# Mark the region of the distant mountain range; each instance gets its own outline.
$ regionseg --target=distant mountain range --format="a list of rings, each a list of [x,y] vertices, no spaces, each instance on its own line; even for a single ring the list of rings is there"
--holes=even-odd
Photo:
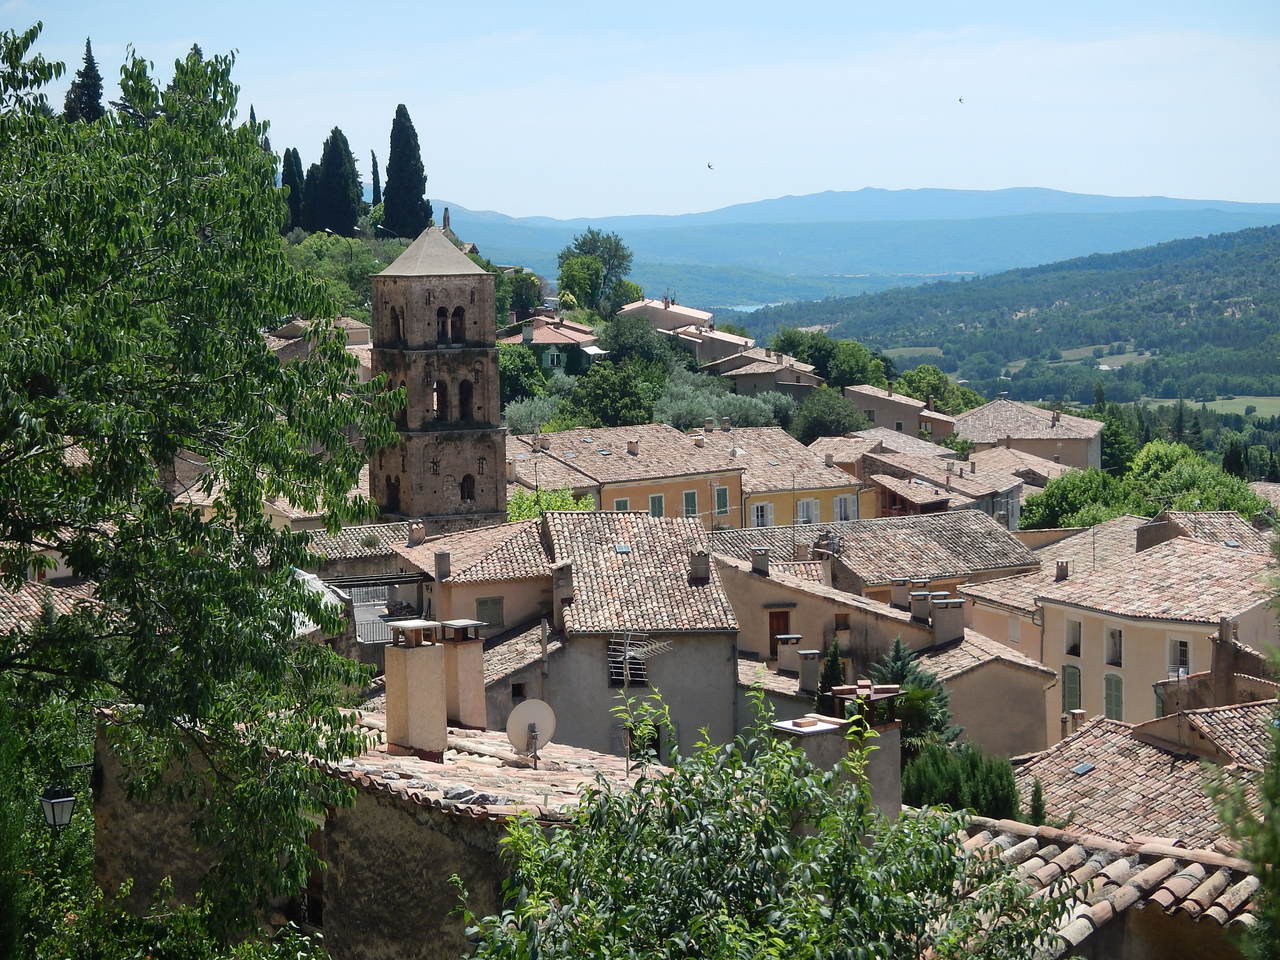
[[[1280,204],[1145,197],[1113,197],[1031,188],[985,191],[929,189],[891,191],[867,188],[756,201],[706,212],[666,216],[642,215],[559,220],[545,217],[515,218],[491,211],[474,211],[445,200],[432,201],[438,214],[449,206],[453,230],[496,262],[521,264],[554,276],[556,252],[588,226],[619,233],[635,253],[634,279],[653,295],[669,290],[688,305],[724,307],[846,295],[1049,262],[1082,255],[1130,249],[1169,240],[1280,223]]]

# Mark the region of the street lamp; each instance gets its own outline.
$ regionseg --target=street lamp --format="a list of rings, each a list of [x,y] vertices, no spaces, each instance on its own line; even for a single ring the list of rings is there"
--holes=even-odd
[[[63,786],[50,786],[45,790],[40,799],[46,824],[56,832],[69,824],[76,802],[75,794],[70,788]]]
[[[381,230],[400,240],[400,235],[388,228],[387,228],[382,224],[371,224],[377,230]]]

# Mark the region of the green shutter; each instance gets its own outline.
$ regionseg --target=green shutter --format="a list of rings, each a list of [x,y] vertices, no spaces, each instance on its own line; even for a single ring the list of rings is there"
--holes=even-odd
[[[696,491],[687,491],[683,493],[684,511],[684,516],[691,517],[698,515],[697,499],[697,495]]]
[[[1120,676],[1113,674],[1107,674],[1104,678],[1104,703],[1105,715],[1109,718],[1115,720],[1123,720],[1123,681]]]
[[[1062,695],[1064,712],[1080,708],[1080,670],[1073,666],[1064,666],[1062,676],[1063,686]]]
[[[716,510],[717,514],[723,515],[728,513],[729,493],[728,487],[721,486],[715,488]]]

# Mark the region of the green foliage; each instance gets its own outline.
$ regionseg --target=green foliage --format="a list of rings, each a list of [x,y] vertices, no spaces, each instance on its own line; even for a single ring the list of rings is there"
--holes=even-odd
[[[412,240],[429,225],[432,215],[431,205],[425,197],[427,180],[415,127],[404,104],[398,104],[391,128],[386,183],[383,193],[384,218],[380,221],[386,229],[401,238]]]
[[[1242,442],[1238,440],[1231,440],[1223,452],[1222,468],[1225,473],[1241,479],[1247,479],[1248,474],[1246,462],[1246,451]]]
[[[939,445],[956,452],[960,458],[967,461],[975,446],[973,442],[952,433],[942,439],[934,441]]]
[[[1038,777],[1033,780],[1033,787],[1029,805],[1028,822],[1035,826],[1043,825],[1046,820],[1046,812],[1042,784]]]
[[[315,185],[316,195],[313,201],[310,195],[311,184],[304,185],[304,202],[311,204],[312,219],[311,230],[328,230],[346,237],[354,236],[356,224],[361,212],[362,189],[354,158],[344,134],[338,127],[334,127],[324,144]]]
[[[92,122],[104,117],[105,111],[102,102],[102,78],[92,51],[90,41],[86,39],[83,65],[76,74],[65,98],[63,116],[68,121]]]
[[[508,499],[508,521],[512,522],[541,517],[546,511],[593,511],[596,507],[594,498],[589,495],[575,497],[569,489],[534,490],[516,489]]]
[[[372,294],[371,275],[377,273],[403,249],[394,241],[370,241],[321,232],[316,232],[304,237],[299,243],[289,245],[286,249],[288,260],[293,267],[323,281],[342,314],[367,322],[371,319],[370,299]]]
[[[831,692],[834,687],[842,685],[846,682],[838,645],[833,640],[825,649],[819,677],[815,706],[818,712],[826,716],[836,716],[837,702]]]
[[[825,379],[829,385],[836,388],[856,384],[870,384],[882,387],[887,385],[882,360],[860,343],[850,340],[837,340],[820,331],[783,329],[776,332],[770,340],[770,346],[815,367],[815,373]]]
[[[599,284],[590,288],[595,296],[585,300],[578,292],[578,288],[570,286],[579,304],[599,310],[603,315],[611,315],[622,305],[629,301],[620,298],[634,293],[634,285],[624,288],[620,286],[630,272],[633,260],[632,253],[617,233],[606,233],[589,226],[585,232],[575,236],[570,244],[559,252],[557,262],[563,276],[567,260],[589,256],[599,262],[601,269]]]
[[[380,173],[376,153],[372,150],[370,154],[371,164],[372,194],[371,199],[371,208],[378,208],[382,203],[382,195]],[[381,218],[373,221],[373,222],[381,223]]]
[[[620,426],[652,423],[653,408],[665,382],[665,372],[659,365],[639,360],[633,360],[624,364],[605,360],[593,363],[585,375],[579,378],[570,401],[570,411],[581,424],[592,426]]]
[[[564,401],[561,397],[552,395],[541,395],[513,401],[503,407],[503,418],[510,431],[515,434],[529,434],[541,431],[554,432],[546,427],[564,413]]]
[[[371,505],[346,497],[370,452],[396,441],[389,414],[403,401],[398,392],[359,382],[341,331],[325,320],[337,310],[324,285],[289,268],[279,230],[287,205],[255,130],[238,123],[230,57],[186,57],[166,90],[156,84],[145,61],[131,57],[120,72],[123,94],[144,115],[163,110],[164,122],[63,123],[28,108],[31,92],[12,89],[13,77],[41,72],[22,63],[24,38],[0,37],[0,145],[0,248],[23,251],[21,264],[0,273],[0,310],[7,318],[0,363],[0,568],[5,586],[15,587],[49,544],[79,577],[92,581],[97,602],[0,636],[1,692],[20,718],[58,697],[86,721],[91,703],[118,703],[109,734],[134,790],[188,801],[198,813],[194,836],[214,859],[207,881],[212,917],[229,923],[252,915],[247,905],[296,889],[318,860],[305,841],[330,806],[350,802],[350,789],[294,758],[307,754],[333,761],[362,751],[365,738],[337,708],[366,675],[360,667],[294,635],[297,614],[336,632],[341,617],[297,581],[292,570],[312,566],[305,536],[274,528],[261,511],[264,497],[284,497],[337,523],[367,519]],[[178,505],[160,482],[182,450],[208,458],[207,490],[219,491],[209,518]],[[263,330],[287,315],[310,319],[311,353],[282,366],[266,348]],[[63,457],[73,447],[84,464],[70,469]]]
[[[894,387],[897,391],[926,402],[932,402],[934,410],[953,416],[986,403],[984,397],[968,387],[955,383],[935,365],[923,364],[901,374]]]
[[[511,308],[514,312],[517,322],[523,322],[531,317],[534,311],[542,302],[542,285],[537,275],[531,272],[526,272],[521,268],[517,268],[509,278],[511,286]]]
[[[501,403],[505,406],[514,401],[541,395],[546,389],[546,376],[536,355],[527,345],[500,343],[498,347],[498,355],[501,397]]]
[[[1035,529],[1077,526],[1078,513],[1094,505],[1103,506],[1114,516],[1126,512],[1131,505],[1128,500],[1128,487],[1121,479],[1097,469],[1070,472],[1049,482],[1042,493],[1031,495],[1024,504],[1021,513],[1021,525],[1023,529]]]
[[[870,665],[868,672],[874,683],[899,684],[902,692],[895,702],[896,717],[902,721],[902,759],[904,764],[927,746],[936,744],[949,745],[959,736],[960,730],[953,725],[949,704],[949,694],[935,675],[921,668],[915,654],[899,637],[881,657]]]
[[[904,804],[917,807],[941,806],[953,809],[970,809],[980,815],[998,819],[1016,817],[1018,812],[1018,795],[1010,762],[1006,758],[985,755],[971,744],[963,743],[953,748],[944,744],[932,743],[925,746],[904,768],[902,782]]]
[[[570,295],[575,303],[597,308],[601,299],[603,288],[604,268],[599,258],[584,255],[566,258],[561,261],[557,285],[559,290]]]
[[[840,391],[826,385],[820,385],[806,396],[797,408],[791,423],[790,432],[806,445],[823,436],[838,436],[848,432],[867,428],[868,424],[865,418]]]
[[[305,176],[301,202],[299,226],[308,233],[320,230],[323,204],[320,188],[320,167],[319,163],[313,163],[308,168]]]
[[[282,187],[288,188],[287,207],[288,212],[281,232],[287,234],[294,229],[302,226],[303,220],[304,185],[305,181],[299,154],[297,148],[287,148],[284,153],[281,180]]]
[[[1126,471],[1139,448],[1138,442],[1121,417],[1113,404],[1103,417],[1104,426],[1101,438],[1101,451],[1102,469],[1111,475],[1120,475]]]
[[[1062,908],[1063,898],[1056,888],[1046,897],[1028,897],[1012,869],[997,858],[965,856],[955,838],[964,821],[957,815],[881,817],[872,805],[866,775],[866,729],[857,726],[849,757],[833,771],[819,771],[789,741],[772,737],[762,721],[725,746],[702,744],[661,776],[642,774],[622,788],[603,781],[585,790],[571,829],[545,830],[530,818],[511,825],[502,850],[511,867],[502,913],[480,919],[464,910],[478,959],[625,957],[641,960],[688,956],[716,960],[844,957],[854,948],[867,957],[933,956],[941,960],[1009,960],[1033,955]],[[650,716],[647,727],[659,730],[663,719]]]
[[[640,285],[629,280],[619,280],[615,286],[612,294],[613,300],[618,308],[644,299],[644,291]]]

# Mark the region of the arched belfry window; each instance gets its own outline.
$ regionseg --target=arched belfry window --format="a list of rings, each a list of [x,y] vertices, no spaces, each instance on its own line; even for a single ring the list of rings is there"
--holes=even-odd
[[[451,338],[453,343],[464,343],[466,339],[465,324],[465,309],[460,306],[453,309],[452,318]]]
[[[445,421],[449,419],[449,409],[448,388],[446,382],[442,380],[437,380],[434,387],[435,411],[435,419],[438,421]]]
[[[475,501],[475,480],[474,476],[470,474],[466,474],[462,478],[460,485],[460,493],[462,502],[467,503]]]
[[[449,316],[447,308],[442,306],[436,311],[437,342],[442,343],[447,342],[449,337]]]
[[[471,381],[464,379],[459,385],[458,391],[459,413],[459,419],[467,421],[474,419],[473,401],[474,389]]]
[[[404,330],[403,315],[399,309],[394,306],[390,307],[390,313],[392,324],[392,332],[397,341],[404,342]]]
[[[386,508],[388,512],[398,513],[400,509],[400,501],[399,478],[388,475],[385,480],[385,494]]]

